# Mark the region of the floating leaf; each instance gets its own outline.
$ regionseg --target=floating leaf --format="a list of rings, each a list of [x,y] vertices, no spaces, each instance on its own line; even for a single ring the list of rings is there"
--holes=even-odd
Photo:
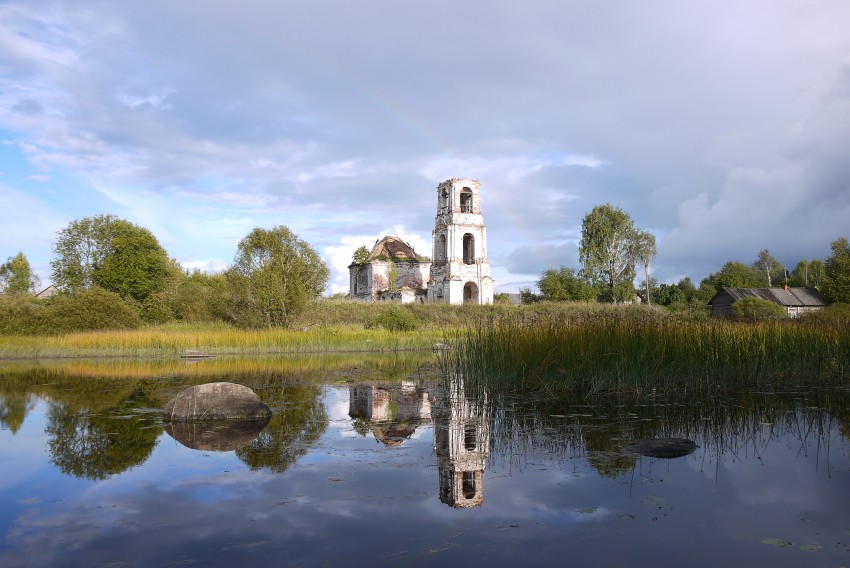
[[[793,546],[793,542],[787,540],[775,538],[764,538],[761,543],[765,544],[770,545],[778,547],[786,547]]]
[[[823,546],[818,544],[805,544],[807,545],[802,545],[799,547],[801,550],[813,552],[822,552],[823,548]]]
[[[586,514],[594,513],[596,512],[596,508],[588,507],[582,507],[584,508],[579,508],[575,510],[577,513]]]

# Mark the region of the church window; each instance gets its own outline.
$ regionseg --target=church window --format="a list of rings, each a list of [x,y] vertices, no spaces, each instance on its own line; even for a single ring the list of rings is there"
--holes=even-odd
[[[463,235],[463,262],[466,264],[475,264],[475,240],[473,235],[469,233]]]
[[[462,489],[463,497],[467,499],[471,499],[475,497],[476,490],[476,486],[475,471],[468,471],[462,473]]]
[[[464,187],[460,194],[460,200],[461,212],[466,213],[473,213],[473,195],[471,189],[467,187]]]
[[[437,238],[435,253],[435,261],[444,261],[447,259],[447,255],[446,238],[444,234],[440,234]]]
[[[476,429],[474,424],[466,424],[464,430],[464,446],[467,451],[475,451],[476,447]]]

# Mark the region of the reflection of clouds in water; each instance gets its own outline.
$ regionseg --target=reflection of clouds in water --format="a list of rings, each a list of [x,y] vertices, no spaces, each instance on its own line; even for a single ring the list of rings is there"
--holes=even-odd
[[[349,415],[349,395],[347,387],[327,387],[324,392],[324,402],[327,415],[333,428],[336,423],[342,423],[350,420]]]
[[[47,405],[40,398],[35,406],[29,413],[17,433],[13,434],[9,430],[3,429],[0,434],[2,440],[4,454],[14,456],[14,460],[0,460],[0,490],[11,488],[38,475],[39,470],[49,467],[44,464],[44,457],[45,451],[43,445],[32,441],[42,437],[46,423],[45,417]]]
[[[818,475],[805,460],[800,463],[793,461],[794,452],[788,451],[782,457],[782,465],[773,464],[773,468],[780,467],[783,475],[765,475],[763,471],[752,467],[739,469],[735,475],[730,477],[730,483],[734,487],[741,502],[747,505],[766,505],[779,503],[797,505],[807,508],[820,509],[822,505],[818,496]]]

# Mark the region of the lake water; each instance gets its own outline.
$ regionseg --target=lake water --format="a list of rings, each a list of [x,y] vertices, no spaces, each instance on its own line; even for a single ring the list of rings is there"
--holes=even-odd
[[[842,566],[850,564],[850,396],[846,391],[757,393],[679,401],[662,397],[575,399],[444,379],[433,372],[426,357],[382,358],[350,355],[323,359],[210,360],[197,363],[142,361],[86,361],[0,364],[0,566],[229,566],[534,565]],[[160,408],[184,386],[227,379],[252,387],[275,412],[260,433],[247,427],[229,432],[163,428]],[[622,451],[635,439],[686,437],[698,445],[694,452],[672,460]]]

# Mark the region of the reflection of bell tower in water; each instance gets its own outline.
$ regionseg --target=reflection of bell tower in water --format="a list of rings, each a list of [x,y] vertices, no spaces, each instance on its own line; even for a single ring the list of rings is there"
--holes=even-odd
[[[489,447],[489,417],[486,398],[471,399],[465,396],[462,379],[452,377],[447,389],[439,389],[432,410],[434,425],[435,452],[438,459],[440,501],[455,508],[467,508],[483,505],[483,485],[487,454]]]
[[[486,233],[480,201],[480,184],[477,180],[453,178],[438,185],[438,208],[433,235],[433,253],[428,290],[428,299],[433,302],[493,304],[493,280],[490,274],[490,266],[487,258]]]

